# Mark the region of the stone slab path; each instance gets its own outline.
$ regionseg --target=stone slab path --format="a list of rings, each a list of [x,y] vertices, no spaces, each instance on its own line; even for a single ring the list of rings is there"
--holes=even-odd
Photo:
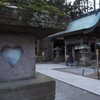
[[[77,87],[93,93],[99,95],[100,95],[100,80],[93,79],[77,75],[68,73],[55,70],[52,69],[59,68],[65,68],[66,66],[65,65],[55,64],[37,64],[36,67],[36,71],[38,72],[46,75],[53,78],[66,83]]]

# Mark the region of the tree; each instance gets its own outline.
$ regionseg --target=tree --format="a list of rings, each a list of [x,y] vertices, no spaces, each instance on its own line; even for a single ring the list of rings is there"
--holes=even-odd
[[[74,17],[79,16],[86,13],[90,12],[93,8],[92,5],[93,5],[91,1],[89,0],[75,0],[73,4],[73,9]]]
[[[68,15],[70,15],[70,14],[72,10],[71,0],[70,2],[67,2],[67,0],[47,0],[47,3],[50,5],[56,6],[57,8],[63,12],[64,12]]]
[[[64,6],[63,8],[63,5],[65,1],[66,0],[49,0],[48,3],[49,4],[57,7],[58,8],[60,9],[58,10],[63,10]]]
[[[99,9],[100,7],[100,0],[99,1]]]
[[[55,6],[62,11],[63,11],[68,15],[70,15],[72,19],[76,17],[87,13],[91,11],[92,9],[93,11],[93,7],[94,8],[92,3],[91,0],[75,0],[73,4],[72,3],[70,0],[47,0],[47,3],[51,5]]]
[[[75,0],[73,4],[72,3],[70,0],[0,0],[4,2],[5,2],[9,1],[7,2],[11,2],[15,3],[20,6],[26,8],[30,9],[34,11],[47,11],[55,13],[58,13],[63,15],[64,14],[70,15],[72,19],[73,18],[89,12],[90,10],[94,8],[95,10],[95,0],[93,0],[94,2],[94,7],[93,4],[89,1],[91,0]]]

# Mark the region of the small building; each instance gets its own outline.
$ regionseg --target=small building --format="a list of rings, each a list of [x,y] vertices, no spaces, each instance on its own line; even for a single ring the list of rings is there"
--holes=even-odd
[[[74,62],[76,61],[80,61],[80,58],[83,56],[87,57],[90,60],[95,60],[96,58],[96,43],[98,39],[99,41],[100,35],[100,9],[96,10],[98,11],[94,11],[82,16],[75,19],[69,22],[69,23],[66,30],[64,31],[59,32],[49,36],[49,38],[53,40],[55,42],[56,38],[57,39],[63,38],[64,44],[65,55],[67,54],[71,57],[72,57]]]

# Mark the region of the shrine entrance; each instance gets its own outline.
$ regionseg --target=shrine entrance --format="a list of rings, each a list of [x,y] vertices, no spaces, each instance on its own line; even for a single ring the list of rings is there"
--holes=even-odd
[[[65,55],[68,54],[69,55],[69,59],[73,60],[73,62],[81,61],[80,60],[80,58],[84,56],[88,58],[90,60],[94,60],[96,57],[95,51],[96,49],[96,37],[81,36],[77,35],[79,36],[75,36],[67,37],[65,39]]]

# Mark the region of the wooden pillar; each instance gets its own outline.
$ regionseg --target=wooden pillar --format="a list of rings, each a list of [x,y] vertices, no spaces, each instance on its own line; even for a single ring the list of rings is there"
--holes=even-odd
[[[37,40],[37,55],[39,55],[39,48],[40,50],[39,44],[39,40]]]
[[[96,40],[95,42],[95,53],[96,53],[97,45],[96,44]],[[96,58],[96,54],[95,55],[95,60]]]
[[[84,57],[83,56],[83,50],[81,50],[80,58]],[[81,38],[81,46],[83,46],[83,38]]]
[[[91,42],[89,42],[89,51],[88,49],[89,56],[90,61],[91,59]]]
[[[66,40],[64,40],[65,44],[65,58],[66,57],[67,50],[66,49],[67,49],[66,46]],[[65,60],[66,60],[67,59],[65,59]]]
[[[75,47],[73,45],[72,50],[73,62],[75,62]]]
[[[97,76],[99,80],[99,49],[96,49],[96,53],[97,59]]]
[[[53,52],[54,46],[54,41],[52,41],[52,61],[54,57],[54,50]]]

